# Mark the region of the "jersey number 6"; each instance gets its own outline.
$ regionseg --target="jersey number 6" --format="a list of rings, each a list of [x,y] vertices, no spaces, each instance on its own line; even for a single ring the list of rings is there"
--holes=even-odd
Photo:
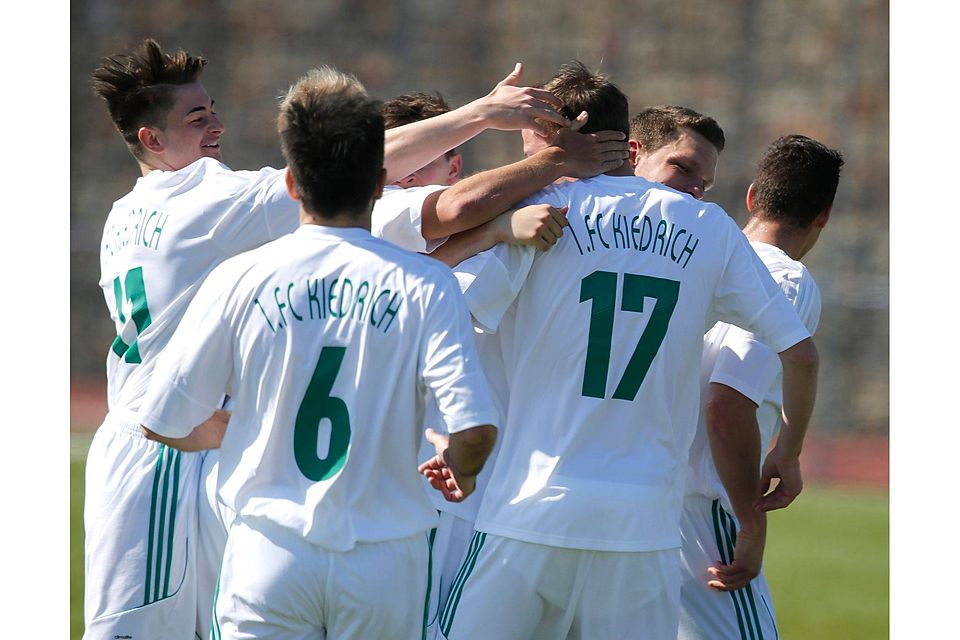
[[[664,338],[674,309],[678,300],[680,282],[656,277],[625,273],[620,309],[629,312],[644,312],[644,297],[656,298],[656,302],[646,327],[637,344],[620,381],[613,394],[612,398],[633,401]],[[598,270],[581,279],[580,303],[591,301],[591,315],[582,391],[582,396],[600,398],[605,397],[612,342],[618,279],[618,273]]]
[[[314,481],[323,481],[329,479],[341,469],[346,459],[351,433],[349,413],[346,403],[341,399],[330,395],[347,347],[326,346],[322,348],[317,364],[296,417],[294,432],[294,453],[297,466],[306,477]],[[320,422],[327,418],[331,425],[327,455],[320,459],[318,452]]]

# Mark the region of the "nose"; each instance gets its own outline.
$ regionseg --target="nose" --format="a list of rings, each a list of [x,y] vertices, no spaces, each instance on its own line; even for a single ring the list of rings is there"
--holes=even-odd
[[[695,184],[689,189],[688,193],[694,197],[698,200],[702,200],[704,196],[704,190],[703,183],[702,181],[697,184]]]
[[[220,135],[224,134],[225,127],[223,123],[216,115],[212,115],[210,122],[209,130],[213,133]]]

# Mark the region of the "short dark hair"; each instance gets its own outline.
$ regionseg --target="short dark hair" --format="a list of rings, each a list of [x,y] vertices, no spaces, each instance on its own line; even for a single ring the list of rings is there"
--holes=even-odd
[[[630,128],[630,137],[637,140],[644,148],[646,152],[656,151],[679,137],[681,127],[686,127],[700,134],[714,146],[719,154],[724,149],[725,141],[723,130],[713,118],[686,107],[671,105],[659,105],[645,108],[632,118]]]
[[[551,92],[566,104],[561,111],[568,119],[573,120],[583,111],[587,111],[589,116],[587,123],[579,130],[584,134],[603,130],[616,130],[628,135],[629,127],[629,106],[627,96],[603,74],[591,72],[582,62],[575,60],[561,66],[557,74],[541,87]]]
[[[381,108],[385,123],[385,129],[390,129],[438,116],[450,111],[450,106],[440,93],[430,94],[421,92],[402,94],[390,100],[384,101]],[[444,155],[448,158],[456,155],[457,151],[454,147]]]
[[[192,56],[181,50],[172,55],[164,53],[159,44],[153,39],[146,39],[137,47],[127,52],[106,57],[92,75],[91,80],[94,92],[106,101],[112,120],[135,157],[142,158],[143,149],[138,138],[139,129],[144,126],[164,128],[168,114],[175,101],[174,90],[176,86],[197,82],[206,62],[205,58]]]
[[[346,212],[362,213],[368,205],[383,166],[384,150],[384,121],[380,111],[380,103],[368,97],[365,90],[356,78],[329,67],[322,67],[311,71],[290,88],[281,105],[278,123],[282,151],[291,171],[305,211],[321,216],[331,216]]]
[[[809,137],[795,134],[780,137],[768,146],[758,165],[757,175],[753,182],[753,215],[763,218],[785,222],[799,228],[806,228],[825,209],[833,203],[839,181],[840,170],[844,163],[840,153]]]

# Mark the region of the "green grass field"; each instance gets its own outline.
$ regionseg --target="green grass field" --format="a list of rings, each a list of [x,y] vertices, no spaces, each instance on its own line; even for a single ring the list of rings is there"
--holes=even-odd
[[[787,640],[805,639],[830,640],[874,640],[889,637],[889,504],[887,494],[875,491],[842,491],[807,487],[797,503],[770,516],[766,568],[776,607],[781,637]],[[83,467],[90,436],[74,434],[71,439],[71,638],[79,639],[82,635],[83,565]]]

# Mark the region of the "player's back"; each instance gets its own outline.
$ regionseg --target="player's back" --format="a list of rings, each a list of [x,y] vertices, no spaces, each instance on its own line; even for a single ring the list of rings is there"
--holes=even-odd
[[[135,415],[146,390],[156,357],[169,340],[202,281],[213,268],[227,258],[295,230],[298,223],[298,206],[286,193],[282,171],[266,168],[258,172],[233,171],[215,160],[205,157],[178,171],[154,171],[139,179],[132,192],[115,202],[105,224],[101,248],[101,285],[117,334],[107,358],[108,402],[111,412]]]
[[[726,384],[746,396],[757,405],[757,422],[760,432],[761,451],[767,451],[780,427],[783,396],[782,366],[776,352],[751,332],[724,322],[718,322],[705,334],[700,376],[701,395],[705,398],[710,382]],[[793,306],[800,320],[812,335],[817,329],[821,311],[821,296],[818,286],[809,271],[800,261],[792,259],[781,248],[762,242],[750,242],[751,246],[768,270],[785,297]],[[701,410],[695,437],[690,449],[686,492],[704,495],[712,499],[719,497],[725,510],[732,512],[728,497],[714,465],[706,429],[705,411]]]
[[[550,251],[536,255],[514,305],[507,310],[500,327],[511,393],[501,452],[479,516],[478,529],[502,535],[560,546],[617,550],[651,550],[676,546],[683,468],[697,418],[698,374],[703,332],[715,315],[744,324],[760,313],[772,295],[769,280],[732,220],[718,207],[632,177],[599,177],[550,187],[528,201],[568,207],[569,228]],[[523,253],[515,249],[500,248],[501,252]]]
[[[356,541],[373,542],[406,537],[435,526],[436,515],[422,488],[415,464],[427,386],[444,391],[438,401],[447,420],[458,419],[458,408],[472,390],[463,387],[463,353],[474,359],[466,307],[451,275],[444,265],[374,238],[364,229],[305,225],[292,234],[227,262],[211,274],[195,304],[222,295],[225,314],[219,320],[225,353],[232,353],[233,368],[227,383],[236,404],[220,453],[220,496],[247,522],[261,520],[282,524],[317,545],[337,551],[349,550]],[[208,322],[191,311],[175,341],[188,338],[195,320]],[[483,384],[480,370],[467,382]],[[204,376],[183,385],[206,385]],[[463,352],[448,346],[464,342]],[[167,372],[166,361],[156,374]]]

